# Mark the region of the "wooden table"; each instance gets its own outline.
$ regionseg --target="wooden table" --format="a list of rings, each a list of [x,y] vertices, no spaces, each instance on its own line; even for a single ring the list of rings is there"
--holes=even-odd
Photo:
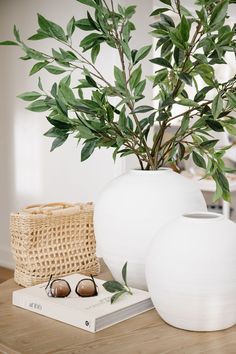
[[[12,279],[5,282],[0,285],[0,353],[14,354],[18,353],[25,354],[75,354],[79,353],[88,354],[198,354],[236,354],[236,326],[224,331],[204,333],[190,332],[177,329],[170,326],[161,320],[156,311],[152,310],[99,332],[94,334],[76,328],[16,307],[11,304],[11,299],[12,291],[20,288]],[[103,270],[99,277],[103,279],[109,279],[111,276],[107,270]]]

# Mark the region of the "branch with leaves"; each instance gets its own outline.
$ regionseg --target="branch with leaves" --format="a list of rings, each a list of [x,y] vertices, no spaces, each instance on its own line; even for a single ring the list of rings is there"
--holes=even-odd
[[[133,294],[127,283],[127,262],[126,262],[123,267],[122,270],[122,276],[124,283],[125,284],[121,284],[120,282],[113,280],[103,283],[103,287],[109,292],[114,294],[112,296],[111,299],[111,304],[112,304],[119,299],[118,298],[126,293],[133,295]]]
[[[96,148],[113,148],[113,159],[133,154],[137,157],[141,169],[158,169],[163,166],[176,165],[183,159],[187,159],[192,156],[194,163],[205,170],[205,175],[213,178],[217,184],[215,199],[222,197],[229,201],[229,188],[225,173],[230,171],[224,164],[223,158],[225,149],[216,149],[217,139],[214,138],[214,131],[236,135],[234,112],[236,108],[236,78],[232,77],[226,83],[219,82],[215,74],[214,64],[222,65],[226,63],[225,57],[228,52],[235,53],[236,49],[235,26],[224,23],[228,15],[228,6],[234,0],[197,0],[195,14],[183,6],[180,0],[159,0],[165,5],[153,11],[151,15],[155,20],[151,25],[156,54],[150,61],[154,65],[155,73],[150,79],[156,92],[153,107],[139,102],[145,100],[144,92],[147,78],[143,77],[142,63],[150,55],[152,43],[138,49],[132,48],[131,39],[136,27],[132,20],[136,6],[115,6],[113,0],[76,0],[88,8],[86,17],[81,19],[70,18],[65,30],[58,24],[38,15],[38,30],[27,41],[23,41],[15,25],[13,29],[15,40],[0,42],[1,45],[9,46],[14,45],[19,46],[24,53],[21,59],[35,61],[28,75],[34,75],[44,69],[53,75],[62,75],[61,81],[53,84],[49,93],[44,89],[41,79],[38,80],[38,90],[23,93],[18,97],[30,103],[26,109],[35,112],[45,112],[46,117],[52,128],[46,132],[45,136],[54,138],[51,150],[61,146],[71,134],[78,142],[82,142],[81,161],[89,158]],[[120,63],[113,69],[114,77],[110,79],[95,65],[103,43],[116,50]],[[34,49],[27,43],[49,39],[55,40],[57,46],[48,53]],[[171,139],[166,139],[166,131],[178,119],[181,125]],[[84,31],[85,35],[77,47],[77,29]],[[173,114],[177,105],[186,108],[179,115]],[[150,135],[155,124],[158,128],[151,145]],[[72,87],[71,78],[78,76],[78,86]],[[199,81],[203,82],[203,87],[199,90]],[[116,105],[111,103],[116,96]]]

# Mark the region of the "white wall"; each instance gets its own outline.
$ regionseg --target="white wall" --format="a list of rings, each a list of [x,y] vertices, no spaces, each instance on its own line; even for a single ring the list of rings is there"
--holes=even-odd
[[[35,113],[25,110],[26,102],[20,100],[15,96],[26,91],[37,90],[37,78],[41,75],[45,88],[49,89],[54,81],[59,78],[42,71],[31,77],[28,74],[33,63],[32,61],[22,61],[18,59],[23,53],[16,47],[0,47],[0,140],[0,265],[13,267],[13,262],[10,252],[9,217],[10,212],[32,203],[43,203],[51,201],[90,201],[95,200],[99,192],[107,182],[124,171],[138,164],[135,159],[120,160],[114,165],[111,155],[113,151],[105,150],[96,151],[90,159],[82,163],[80,161],[80,148],[76,148],[76,141],[72,138],[61,147],[50,154],[51,139],[44,137],[43,133],[50,128],[44,113]],[[85,16],[85,6],[73,0],[20,0],[0,0],[0,40],[14,39],[12,32],[14,23],[19,29],[24,39],[35,33],[37,29],[37,12],[65,27],[70,18],[74,16],[78,19]],[[133,42],[134,49],[151,43],[151,37],[147,34],[149,30],[148,25],[150,21],[149,14],[152,10],[152,0],[145,1],[139,0],[124,0],[119,3],[138,5],[135,20],[138,30]],[[103,70],[105,77],[110,78],[112,67],[118,60],[112,49],[105,46],[96,64]],[[49,39],[38,42],[31,42],[33,47],[42,51],[51,49],[55,42]],[[144,67],[144,74],[148,75],[152,73],[151,63],[147,62]],[[152,94],[150,85],[146,90],[146,95],[151,100]],[[149,104],[148,99],[145,104]]]

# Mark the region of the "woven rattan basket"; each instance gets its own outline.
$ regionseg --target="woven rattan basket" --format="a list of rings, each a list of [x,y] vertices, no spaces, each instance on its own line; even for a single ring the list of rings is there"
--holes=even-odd
[[[85,274],[98,274],[100,270],[100,265],[96,255],[96,244],[93,226],[93,203],[79,204],[51,203],[52,204],[30,206],[17,213],[12,213],[10,217],[11,246],[15,264],[15,269],[14,278],[17,283],[24,286],[31,286],[48,280],[50,275],[57,276],[62,276],[78,272]]]

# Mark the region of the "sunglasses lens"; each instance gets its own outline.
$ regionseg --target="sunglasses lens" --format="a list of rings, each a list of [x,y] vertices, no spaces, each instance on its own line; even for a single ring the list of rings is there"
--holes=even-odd
[[[69,295],[71,291],[69,284],[64,280],[54,280],[51,284],[50,288],[51,294],[51,296],[56,297],[65,297]]]
[[[97,292],[95,283],[91,280],[90,279],[86,279],[81,281],[80,281],[77,286],[76,289],[77,294],[83,297],[86,297],[93,296],[97,295]]]

